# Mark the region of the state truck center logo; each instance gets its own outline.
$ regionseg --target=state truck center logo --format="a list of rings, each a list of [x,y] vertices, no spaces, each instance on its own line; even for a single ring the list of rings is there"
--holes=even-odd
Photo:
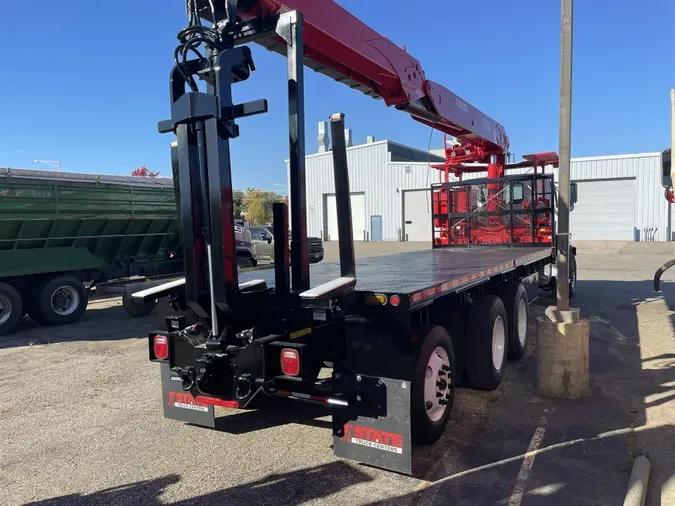
[[[169,394],[169,398],[168,405],[172,407],[187,409],[196,411],[207,412],[209,408],[207,404],[196,400],[190,393],[182,392],[177,392],[171,391]]]
[[[349,443],[356,444],[394,453],[399,454],[403,454],[403,438],[401,434],[383,431],[372,428],[350,424],[344,424],[344,434],[340,439]]]

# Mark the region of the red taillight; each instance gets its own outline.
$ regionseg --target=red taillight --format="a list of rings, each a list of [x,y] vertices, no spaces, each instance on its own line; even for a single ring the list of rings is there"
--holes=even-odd
[[[390,303],[391,305],[396,307],[397,306],[400,304],[400,297],[397,295],[392,295],[390,298]]]
[[[169,357],[169,348],[168,337],[161,335],[156,335],[153,340],[153,351],[156,358],[162,360],[167,360]]]
[[[292,376],[298,376],[300,373],[300,360],[298,351],[288,348],[284,348],[281,352],[281,367],[282,371],[285,375]]]

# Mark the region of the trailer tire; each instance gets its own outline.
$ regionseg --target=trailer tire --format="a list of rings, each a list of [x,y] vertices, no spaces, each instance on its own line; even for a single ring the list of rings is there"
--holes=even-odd
[[[528,339],[529,306],[528,301],[527,292],[523,284],[519,282],[508,283],[500,292],[499,295],[503,302],[507,317],[508,331],[508,344],[507,359],[515,361],[520,360],[525,353],[527,347]]]
[[[152,300],[144,302],[137,302],[132,296],[128,295],[123,295],[122,302],[123,308],[128,315],[135,318],[148,316],[154,309],[156,305],[156,301]]]
[[[414,368],[412,380],[411,405],[411,427],[413,442],[424,444],[432,444],[441,437],[448,423],[454,398],[455,388],[455,359],[452,341],[446,330],[440,326],[427,326],[419,331],[419,344],[414,353]],[[439,404],[436,393],[445,393],[445,398],[441,397],[447,404]],[[444,371],[443,366],[449,369]],[[439,385],[441,381],[445,382]]]
[[[69,324],[78,320],[86,310],[88,303],[88,293],[81,281],[72,276],[59,276],[39,283],[34,287],[31,297],[31,302],[28,306],[28,314],[33,320],[42,325],[55,326]]]
[[[486,295],[471,306],[466,337],[466,371],[468,380],[471,387],[483,390],[495,390],[499,385],[503,377],[506,363],[507,334],[507,317],[504,305],[499,297],[492,295]]]
[[[6,283],[0,282],[0,335],[5,335],[12,331],[24,314],[23,302],[20,294],[14,287]]]

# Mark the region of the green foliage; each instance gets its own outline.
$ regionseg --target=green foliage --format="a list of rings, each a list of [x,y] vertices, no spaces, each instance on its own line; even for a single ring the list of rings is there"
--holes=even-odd
[[[258,189],[248,188],[243,196],[243,204],[242,208],[245,219],[252,224],[261,225],[272,223],[272,205],[276,202],[283,202],[284,198],[276,192],[259,190]]]
[[[233,190],[233,199],[234,219],[244,219],[244,192],[240,190]]]

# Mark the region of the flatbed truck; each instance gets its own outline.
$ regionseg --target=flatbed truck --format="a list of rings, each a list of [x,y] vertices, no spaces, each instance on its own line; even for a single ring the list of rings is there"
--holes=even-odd
[[[528,282],[550,286],[556,255],[554,178],[543,169],[558,164],[555,153],[532,154],[519,164],[505,164],[508,141],[501,125],[424,76],[419,62],[329,0],[266,0],[227,3],[223,10],[212,9],[208,3],[188,2],[189,27],[179,33],[178,59],[170,77],[171,119],[159,123],[159,131],[177,135],[171,158],[176,171],[185,259],[184,278],[133,294],[139,302],[159,299],[163,317],[148,337],[148,357],[160,365],[165,417],[215,428],[215,407],[251,409],[263,396],[277,396],[331,407],[334,455],[403,473],[412,473],[412,443],[435,443],[447,426],[457,384],[490,391],[500,384],[508,359],[519,360],[527,348]],[[340,261],[310,266],[308,258],[305,221],[303,64],[410,113],[413,118],[461,139],[460,148],[446,149],[445,182],[432,186],[433,240],[431,249],[355,260],[351,220],[349,180],[342,113],[330,116]],[[274,204],[274,236],[285,237],[292,228],[290,255],[287,241],[275,241],[274,270],[238,273],[233,260],[229,141],[240,134],[235,119],[268,111],[266,99],[234,105],[230,87],[249,78],[255,68],[247,43],[253,41],[288,57],[290,177],[290,214],[285,203]],[[486,169],[487,179],[450,182],[447,175]],[[507,175],[509,168],[532,166],[533,174]],[[185,57],[199,42],[207,50],[194,60]],[[198,90],[196,78],[206,80],[206,92]],[[216,22],[207,28],[199,18]],[[320,373],[329,364],[329,376]]]

